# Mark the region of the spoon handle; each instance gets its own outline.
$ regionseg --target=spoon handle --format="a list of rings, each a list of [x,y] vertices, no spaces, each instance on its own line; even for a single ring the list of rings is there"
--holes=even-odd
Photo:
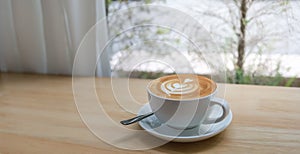
[[[155,113],[152,112],[147,114],[137,116],[133,118],[126,120],[125,120],[119,122],[124,125],[128,125],[139,121],[143,120],[143,119],[153,115]]]

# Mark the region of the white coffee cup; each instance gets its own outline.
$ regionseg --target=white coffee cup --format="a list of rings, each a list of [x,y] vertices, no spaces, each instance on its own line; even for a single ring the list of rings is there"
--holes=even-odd
[[[155,94],[150,90],[149,86],[151,83],[147,86],[148,98],[150,106],[155,115],[161,123],[166,124],[171,127],[178,129],[188,129],[196,127],[203,123],[207,124],[211,124],[219,122],[223,120],[228,114],[230,110],[229,104],[223,99],[214,97],[217,91],[217,88],[210,94],[206,96],[193,99],[182,99],[182,100],[167,98],[162,97]],[[209,108],[214,105],[219,105],[222,109],[223,112],[221,116],[215,119],[209,119],[210,115],[207,115]]]

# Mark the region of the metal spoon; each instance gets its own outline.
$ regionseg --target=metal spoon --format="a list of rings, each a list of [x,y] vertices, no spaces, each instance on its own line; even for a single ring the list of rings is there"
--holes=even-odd
[[[126,125],[132,124],[136,122],[140,121],[148,117],[153,115],[155,113],[152,112],[147,114],[137,116],[133,118],[121,121],[120,122],[121,124]]]

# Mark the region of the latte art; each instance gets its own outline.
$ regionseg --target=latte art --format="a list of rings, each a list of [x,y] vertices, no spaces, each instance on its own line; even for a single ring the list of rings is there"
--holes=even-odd
[[[192,99],[201,97],[209,95],[214,92],[216,88],[216,84],[211,80],[203,76],[196,75],[190,74],[181,74],[177,75],[172,75],[166,76],[153,80],[148,86],[149,90],[154,94],[158,96],[167,98],[176,99]]]
[[[168,80],[162,83],[161,86],[161,90],[167,94],[169,95],[180,94],[187,94],[192,93],[199,89],[199,85],[194,83],[195,82],[191,79],[187,78],[188,79],[185,79],[183,83],[179,83],[181,82],[177,79]]]

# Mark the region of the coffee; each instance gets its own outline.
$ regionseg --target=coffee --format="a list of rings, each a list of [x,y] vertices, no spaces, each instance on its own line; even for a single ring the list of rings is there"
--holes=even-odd
[[[149,90],[154,94],[160,97],[174,99],[182,99],[180,100],[189,99],[194,99],[202,97],[207,96],[214,92],[216,88],[216,85],[214,81],[203,76],[196,75],[190,74],[179,74],[175,75],[170,75],[162,77],[159,78],[152,81],[151,82],[148,86]]]

